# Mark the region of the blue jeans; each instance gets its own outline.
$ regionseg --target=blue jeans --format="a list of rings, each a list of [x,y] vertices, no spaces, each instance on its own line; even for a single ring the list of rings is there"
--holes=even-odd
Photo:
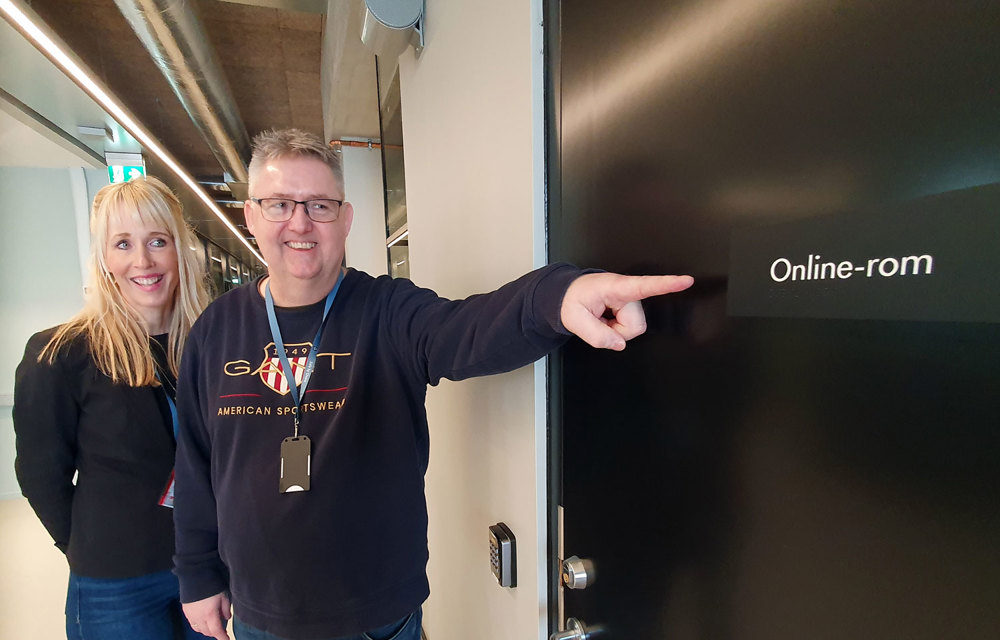
[[[334,638],[328,640],[420,640],[421,632],[422,610],[419,609],[402,619],[388,625],[358,635]],[[234,634],[238,640],[284,640],[268,632],[257,629],[241,622],[238,618],[233,618]]]
[[[169,570],[133,578],[115,579],[92,578],[70,573],[66,606],[66,630],[68,640],[120,640],[131,639],[154,640],[199,640],[206,638],[190,628],[181,610],[177,578]]]

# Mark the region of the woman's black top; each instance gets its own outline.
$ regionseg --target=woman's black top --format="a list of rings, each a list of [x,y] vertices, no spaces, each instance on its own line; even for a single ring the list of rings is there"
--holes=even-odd
[[[13,417],[16,439],[15,471],[21,490],[59,548],[66,554],[72,571],[83,576],[110,578],[133,577],[172,568],[174,545],[172,509],[158,505],[173,470],[175,446],[172,422],[165,393],[173,393],[176,383],[166,364],[166,335],[152,337],[150,344],[163,386],[131,387],[123,383],[116,384],[98,370],[83,336],[63,347],[52,365],[36,359],[55,331],[55,327],[31,336],[16,372]]]

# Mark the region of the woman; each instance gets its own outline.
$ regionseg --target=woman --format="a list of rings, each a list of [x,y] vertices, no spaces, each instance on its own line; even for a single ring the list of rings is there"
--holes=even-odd
[[[68,639],[98,640],[109,638],[163,639],[179,637],[201,638],[188,627],[180,612],[177,581],[173,573],[172,474],[176,431],[173,404],[178,363],[188,332],[208,300],[204,284],[204,270],[182,216],[182,205],[168,187],[153,177],[105,186],[97,194],[92,208],[90,278],[84,309],[67,323],[32,336],[16,373],[13,416],[16,435],[16,473],[23,493],[69,563],[70,577],[66,608]]]

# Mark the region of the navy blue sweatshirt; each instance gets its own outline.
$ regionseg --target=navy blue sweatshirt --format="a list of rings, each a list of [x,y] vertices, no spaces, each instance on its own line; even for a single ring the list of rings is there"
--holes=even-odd
[[[581,271],[561,264],[534,271],[494,292],[452,302],[402,279],[377,278],[352,270],[347,273],[318,346],[317,364],[302,403],[300,434],[312,439],[311,491],[281,495],[278,490],[281,440],[293,434],[292,400],[280,368],[257,282],[225,294],[208,308],[192,330],[182,362],[177,394],[181,425],[176,468],[176,571],[180,579],[182,602],[193,602],[230,589],[236,616],[252,626],[292,640],[357,634],[398,620],[417,608],[427,598],[427,516],[423,483],[429,455],[429,436],[424,403],[427,384],[509,371],[532,362],[560,345],[567,335],[558,317],[563,294]],[[293,371],[304,363],[322,313],[322,303],[302,308],[277,310],[279,325]]]

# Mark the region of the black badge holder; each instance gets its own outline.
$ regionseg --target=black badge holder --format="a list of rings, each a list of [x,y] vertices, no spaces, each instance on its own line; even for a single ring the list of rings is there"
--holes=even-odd
[[[281,444],[281,469],[279,483],[279,493],[285,493],[309,491],[310,487],[311,465],[311,442],[308,436],[286,437]]]

